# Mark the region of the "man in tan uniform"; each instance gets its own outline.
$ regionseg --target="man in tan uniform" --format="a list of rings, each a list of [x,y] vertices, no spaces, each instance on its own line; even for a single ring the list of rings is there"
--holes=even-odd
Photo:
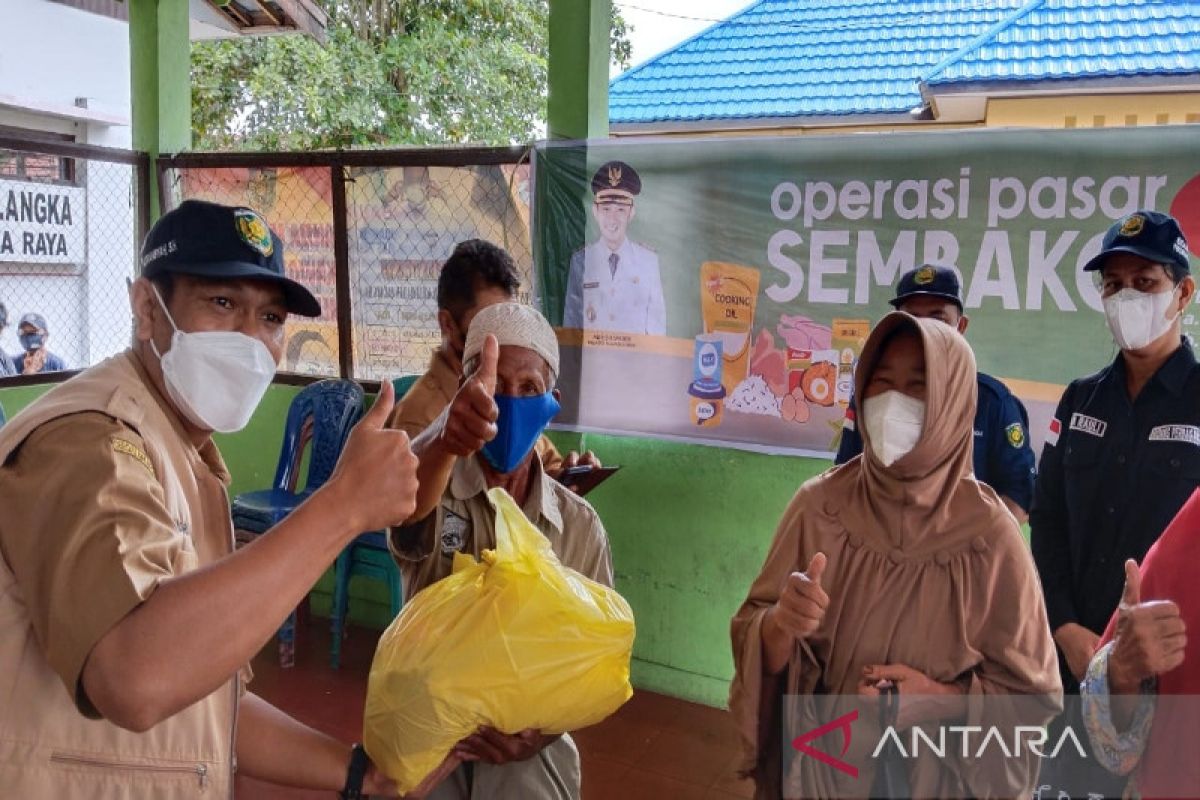
[[[368,766],[360,750],[308,728],[245,690],[246,666],[341,550],[357,533],[406,519],[415,507],[415,460],[404,434],[382,429],[391,405],[390,387],[353,432],[333,476],[312,498],[255,543],[234,553],[227,488],[230,477],[210,433],[243,428],[274,375],[284,345],[284,322],[289,312],[315,317],[321,309],[310,292],[284,275],[281,243],[257,213],[190,200],[158,221],[142,249],[142,275],[130,289],[136,330],[131,348],[52,390],[0,429],[0,629],[0,795],[24,798],[151,798],[232,797],[234,769],[260,779],[311,788],[387,791],[394,786]]]
[[[494,513],[484,493],[492,487],[503,487],[544,535],[563,564],[602,584],[612,586],[611,555],[603,526],[590,504],[547,476],[532,450],[534,441],[558,410],[556,380],[560,361],[553,329],[534,308],[517,303],[500,303],[481,309],[472,321],[464,346],[465,379],[445,412],[413,442],[420,459],[417,509],[405,526],[393,529],[389,540],[410,596],[449,574],[455,551],[478,555],[496,546]],[[579,755],[569,736],[545,736],[534,730],[508,736],[488,727],[460,743],[454,754],[465,762],[429,796],[438,800],[465,800],[469,798],[520,798],[524,800],[560,800],[580,797]]]
[[[402,430],[414,438],[429,426],[448,406],[458,390],[462,372],[462,357],[466,334],[474,317],[481,309],[493,304],[514,301],[521,281],[515,263],[505,250],[487,241],[472,239],[458,244],[440,272],[437,291],[438,321],[442,336],[441,346],[434,352],[428,371],[416,381],[406,395],[398,400],[388,423],[389,427]],[[557,480],[564,469],[581,464],[600,466],[599,460],[589,451],[582,456],[572,451],[564,458],[549,439],[543,436],[537,440],[536,449],[546,473]]]

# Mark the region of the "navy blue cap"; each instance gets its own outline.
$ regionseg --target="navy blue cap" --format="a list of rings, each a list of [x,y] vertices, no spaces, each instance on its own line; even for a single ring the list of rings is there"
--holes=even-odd
[[[905,274],[898,284],[895,297],[888,302],[897,309],[907,299],[914,296],[929,296],[941,298],[955,303],[961,312],[963,308],[961,296],[961,284],[957,273],[949,267],[931,264],[926,264]]]
[[[35,312],[29,312],[22,315],[18,323],[18,328],[22,325],[30,325],[40,330],[48,332],[48,325],[43,315]]]
[[[1104,235],[1100,252],[1083,267],[1085,271],[1100,270],[1108,256],[1114,253],[1130,253],[1159,264],[1171,264],[1190,275],[1188,245],[1177,221],[1169,215],[1149,210],[1139,210],[1112,224]]]
[[[286,276],[283,257],[283,244],[261,215],[249,208],[228,206],[200,200],[186,200],[158,220],[147,235],[141,251],[141,276],[151,279],[165,272],[217,279],[244,278],[272,281],[281,285],[288,311],[302,316],[315,317],[321,314],[320,304],[307,288]]]

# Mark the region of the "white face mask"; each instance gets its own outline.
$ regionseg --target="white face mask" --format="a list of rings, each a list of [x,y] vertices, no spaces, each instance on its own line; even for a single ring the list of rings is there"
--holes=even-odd
[[[921,437],[925,413],[925,402],[894,390],[890,390],[865,399],[862,408],[862,421],[874,453],[885,466],[889,466],[914,448]]]
[[[1146,293],[1127,287],[1102,300],[1109,327],[1118,346],[1123,350],[1140,350],[1164,334],[1178,316],[1178,312],[1169,318],[1165,315],[1175,296],[1175,291],[1155,293]]]
[[[181,413],[199,428],[225,433],[235,432],[244,428],[274,377],[276,364],[268,348],[259,340],[235,331],[184,332],[178,329],[155,287],[155,294],[174,330],[171,347],[165,354],[160,353],[151,339],[151,347],[160,360],[167,393]]]

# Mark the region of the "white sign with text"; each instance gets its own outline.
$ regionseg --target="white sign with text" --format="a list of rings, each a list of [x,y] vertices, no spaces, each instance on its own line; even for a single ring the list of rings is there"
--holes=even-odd
[[[0,180],[0,262],[30,264],[82,264],[86,261],[85,234],[86,194],[82,188],[21,181]]]

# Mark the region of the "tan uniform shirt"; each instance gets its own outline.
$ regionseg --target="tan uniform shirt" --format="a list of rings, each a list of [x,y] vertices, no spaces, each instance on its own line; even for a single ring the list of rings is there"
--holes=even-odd
[[[451,574],[453,553],[462,552],[478,558],[484,549],[495,549],[495,514],[486,496],[487,484],[477,456],[457,460],[448,486],[437,509],[423,521],[395,530],[389,540],[402,574],[406,599],[411,597],[425,587]],[[606,586],[613,586],[611,555],[605,530],[596,512],[585,500],[545,474],[537,459],[533,459],[534,477],[529,497],[522,511],[550,541],[554,551],[564,565]]]
[[[388,427],[403,430],[411,439],[426,429],[441,413],[449,405],[459,388],[460,374],[440,349],[434,352],[428,371],[416,381],[405,396],[397,402],[388,420]],[[554,472],[561,468],[563,457],[548,438],[541,435],[535,445],[535,449],[545,469]]]
[[[153,387],[136,357],[129,352],[110,359],[52,390],[0,430],[0,691],[0,795],[27,798],[159,798],[232,796],[234,725],[240,682],[232,677],[224,687],[141,735],[123,730],[97,716],[79,685],[85,660],[98,640],[166,580],[212,562],[232,551],[232,527],[227,496],[228,472],[211,439],[198,450],[190,443],[172,409]]]

